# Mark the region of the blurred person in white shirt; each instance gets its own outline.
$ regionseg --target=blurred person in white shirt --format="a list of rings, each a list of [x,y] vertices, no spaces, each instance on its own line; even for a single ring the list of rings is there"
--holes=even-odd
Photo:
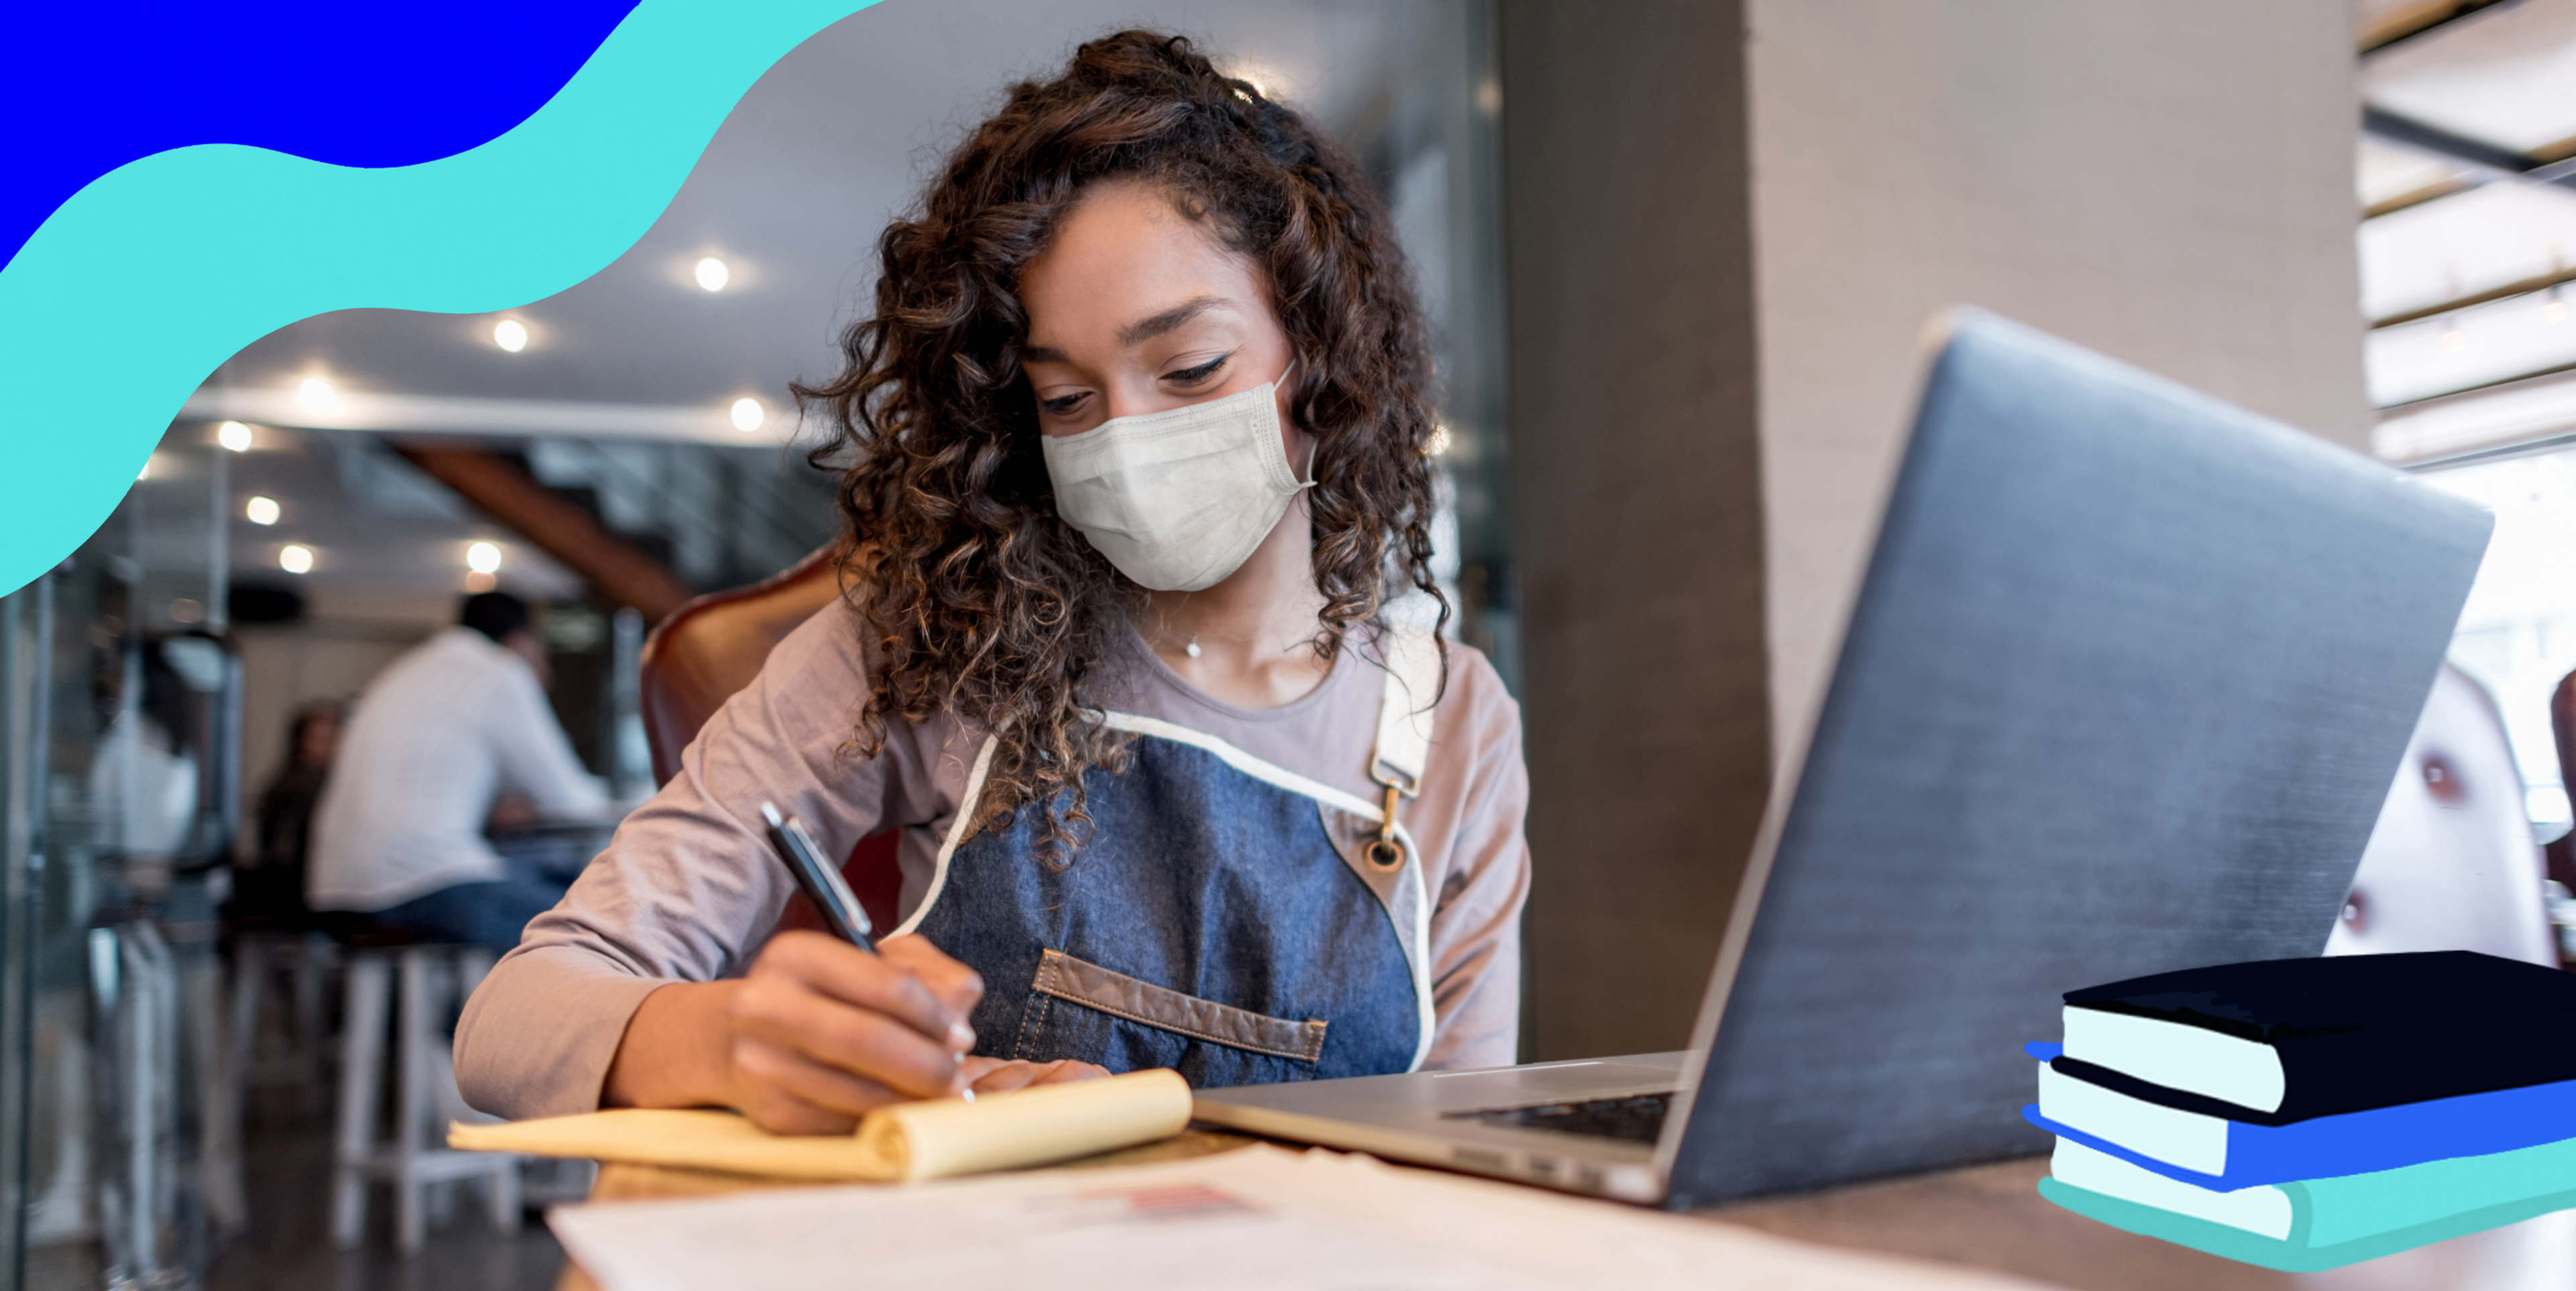
[[[550,672],[524,602],[502,591],[467,596],[458,623],[392,662],[360,695],[340,736],[337,757],[313,819],[307,870],[307,901],[317,911],[360,912],[393,929],[439,940],[475,943],[503,952],[516,944],[527,922],[559,901],[569,882],[503,858],[484,833],[503,794],[523,796],[543,819],[576,820],[602,818],[610,803],[598,780],[583,769],[545,697]]]
[[[181,669],[189,648],[165,639],[152,639],[128,659],[128,690],[96,747],[88,776],[91,796],[99,815],[101,849],[122,861],[124,877],[139,893],[156,896],[167,892],[172,865],[190,850],[199,807],[199,766],[191,687]],[[212,690],[219,681],[210,675],[201,689]]]

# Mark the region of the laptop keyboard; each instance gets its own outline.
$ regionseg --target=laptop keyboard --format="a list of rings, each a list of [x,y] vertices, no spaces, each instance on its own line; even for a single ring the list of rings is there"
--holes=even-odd
[[[1673,1096],[1668,1092],[1629,1097],[1562,1102],[1510,1108],[1446,1113],[1445,1119],[1472,1120],[1496,1125],[1547,1130],[1649,1144],[1656,1143]]]

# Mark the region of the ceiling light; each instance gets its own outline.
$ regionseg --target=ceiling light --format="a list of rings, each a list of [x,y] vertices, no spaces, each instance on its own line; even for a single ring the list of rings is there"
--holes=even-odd
[[[2564,321],[2568,316],[2569,311],[2560,287],[2554,285],[2549,291],[2549,298],[2543,307],[2543,319],[2551,324]]]
[[[317,377],[304,379],[299,386],[298,401],[306,407],[326,407],[336,402],[338,395],[329,381]]]
[[[299,544],[287,544],[280,550],[278,564],[286,572],[299,575],[309,573],[314,564],[314,553],[309,547]]]
[[[248,499],[245,506],[245,517],[251,523],[263,526],[275,525],[280,517],[280,505],[274,498],[254,495]]]
[[[730,281],[730,272],[726,263],[718,257],[709,256],[698,261],[694,267],[694,277],[697,284],[704,290],[711,293],[721,291]]]
[[[2455,323],[2441,335],[2440,342],[2445,351],[2457,352],[2465,347],[2467,339],[2464,331]]]
[[[734,401],[730,408],[730,419],[736,429],[746,433],[758,430],[765,420],[765,409],[757,398],[745,397]]]
[[[528,343],[529,336],[526,327],[515,319],[502,319],[493,328],[493,342],[504,351],[514,353],[524,350]]]
[[[1426,444],[1424,451],[1426,456],[1436,458],[1445,455],[1452,446],[1453,436],[1450,428],[1445,424],[1440,424],[1435,427]]]
[[[148,455],[145,462],[139,470],[136,478],[137,482],[147,480],[150,476],[152,465],[152,457]]]
[[[227,421],[220,423],[216,434],[221,447],[236,453],[246,452],[252,447],[253,436],[249,427],[237,421]]]
[[[497,545],[488,541],[478,541],[469,545],[466,554],[466,563],[470,571],[482,574],[495,574],[502,565],[502,553]]]

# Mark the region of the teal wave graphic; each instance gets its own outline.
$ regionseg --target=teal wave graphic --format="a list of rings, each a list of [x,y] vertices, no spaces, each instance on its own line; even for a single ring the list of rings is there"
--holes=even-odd
[[[730,110],[770,66],[812,34],[874,0],[645,0],[552,100],[515,128],[478,148],[420,165],[381,169],[342,168],[235,144],[179,148],[134,161],[92,182],[52,214],[0,273],[0,590],[15,591],[67,556],[109,516],[189,394],[231,354],[280,326],[327,311],[367,306],[462,314],[510,308],[559,292],[599,271],[637,242],[667,205]]]

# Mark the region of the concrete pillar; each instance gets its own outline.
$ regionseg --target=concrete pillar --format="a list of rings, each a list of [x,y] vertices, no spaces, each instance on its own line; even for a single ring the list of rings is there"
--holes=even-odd
[[[2342,0],[2181,0],[2146,6],[2119,0],[1500,0],[1512,410],[1536,880],[1528,924],[1533,1054],[1550,1058],[1681,1046],[1766,792],[1778,733],[1801,725],[1826,675],[1912,410],[1925,319],[1947,303],[1974,303],[2355,447],[2366,433],[2353,237],[2356,98],[2351,10]]]
[[[1739,6],[1724,2],[1565,4],[1536,0],[1501,7],[1505,212],[1517,541],[1524,615],[1524,693],[1535,875],[1528,923],[1533,1054],[1544,1058],[1680,1045],[1764,799],[1769,767],[1751,248]]]

